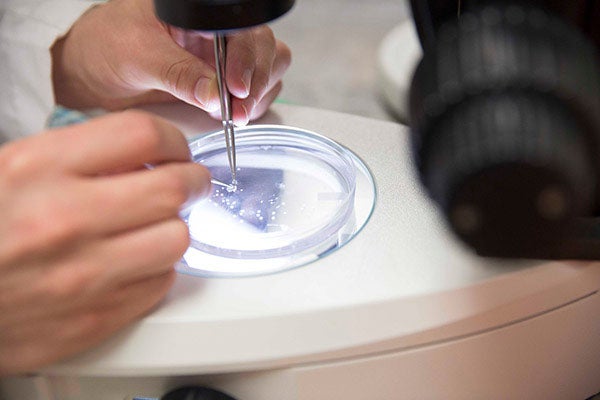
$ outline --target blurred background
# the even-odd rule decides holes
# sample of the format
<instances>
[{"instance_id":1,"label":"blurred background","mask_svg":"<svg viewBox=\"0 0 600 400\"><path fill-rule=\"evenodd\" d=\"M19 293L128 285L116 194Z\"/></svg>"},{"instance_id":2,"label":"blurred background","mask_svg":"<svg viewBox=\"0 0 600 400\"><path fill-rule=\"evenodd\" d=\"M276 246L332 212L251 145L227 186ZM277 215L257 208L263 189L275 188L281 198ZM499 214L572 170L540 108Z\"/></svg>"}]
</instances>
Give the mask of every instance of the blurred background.
<instances>
[{"instance_id":1,"label":"blurred background","mask_svg":"<svg viewBox=\"0 0 600 400\"><path fill-rule=\"evenodd\" d=\"M392 28L410 16L409 6L405 0L299 0L290 12L270 25L276 36L288 44L292 51L292 64L284 78L284 87L277 101L294 104L338 111L380 119L393 120L377 91L377 54L381 41Z\"/></svg>"}]
</instances>

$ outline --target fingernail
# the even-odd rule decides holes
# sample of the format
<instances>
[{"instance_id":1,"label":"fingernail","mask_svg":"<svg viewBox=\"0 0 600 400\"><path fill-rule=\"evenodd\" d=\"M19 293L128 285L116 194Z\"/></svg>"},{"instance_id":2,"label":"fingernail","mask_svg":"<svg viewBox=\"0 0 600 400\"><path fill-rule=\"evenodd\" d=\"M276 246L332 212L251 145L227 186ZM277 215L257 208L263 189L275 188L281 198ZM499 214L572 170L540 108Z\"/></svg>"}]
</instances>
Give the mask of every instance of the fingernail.
<instances>
[{"instance_id":1,"label":"fingernail","mask_svg":"<svg viewBox=\"0 0 600 400\"><path fill-rule=\"evenodd\" d=\"M253 73L251 69L247 69L243 72L242 77L242 82L244 86L245 90L245 92L244 97L248 96L250 92L250 89L251 81Z\"/></svg>"},{"instance_id":2,"label":"fingernail","mask_svg":"<svg viewBox=\"0 0 600 400\"><path fill-rule=\"evenodd\" d=\"M212 192L212 178L209 172L205 170L203 171L206 172L202 174L201 179L202 184L198 191L194 196L195 200L197 200L208 197Z\"/></svg>"},{"instance_id":3,"label":"fingernail","mask_svg":"<svg viewBox=\"0 0 600 400\"><path fill-rule=\"evenodd\" d=\"M253 111L256 105L256 101L254 99L250 99L242 103L242 107L245 113L246 117L246 122L249 122L251 118L252 114Z\"/></svg>"},{"instance_id":4,"label":"fingernail","mask_svg":"<svg viewBox=\"0 0 600 400\"><path fill-rule=\"evenodd\" d=\"M195 98L206 111L211 111L216 105L214 99L212 85L213 87L213 80L208 78L200 78L196 85L194 94Z\"/></svg>"}]
</instances>

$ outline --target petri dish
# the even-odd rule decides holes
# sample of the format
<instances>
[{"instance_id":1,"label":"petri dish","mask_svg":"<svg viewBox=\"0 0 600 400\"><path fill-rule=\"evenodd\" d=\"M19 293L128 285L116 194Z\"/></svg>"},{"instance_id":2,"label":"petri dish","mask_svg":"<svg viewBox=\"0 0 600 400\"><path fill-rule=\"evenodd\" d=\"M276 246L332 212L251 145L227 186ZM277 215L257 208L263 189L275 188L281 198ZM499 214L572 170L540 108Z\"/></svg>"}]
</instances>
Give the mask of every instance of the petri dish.
<instances>
[{"instance_id":1,"label":"petri dish","mask_svg":"<svg viewBox=\"0 0 600 400\"><path fill-rule=\"evenodd\" d=\"M236 129L236 182L233 182L222 131L213 132L190 140L190 148L194 161L208 167L213 179L212 192L208 197L189 206L180 213L190 229L191 245L177 267L180 272L203 276L221 277L234 276L249 276L275 272L299 266L320 258L345 244L366 222L374 205L375 195L373 180L366 166L349 150L330 139L316 133L292 127L273 125L256 125Z\"/></svg>"}]
</instances>

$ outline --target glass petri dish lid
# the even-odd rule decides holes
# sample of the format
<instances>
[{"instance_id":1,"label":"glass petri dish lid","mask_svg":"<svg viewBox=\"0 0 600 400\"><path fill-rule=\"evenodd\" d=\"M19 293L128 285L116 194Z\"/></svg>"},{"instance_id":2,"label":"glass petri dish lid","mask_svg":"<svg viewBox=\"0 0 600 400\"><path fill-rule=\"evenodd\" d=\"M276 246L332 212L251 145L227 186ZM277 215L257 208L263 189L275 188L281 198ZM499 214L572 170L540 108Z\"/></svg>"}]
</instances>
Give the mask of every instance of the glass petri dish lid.
<instances>
[{"instance_id":1,"label":"glass petri dish lid","mask_svg":"<svg viewBox=\"0 0 600 400\"><path fill-rule=\"evenodd\" d=\"M350 231L355 230L355 198L357 183L357 158L350 151L331 140L315 133L291 127L272 125L256 125L236 129L237 182L233 182L222 130L196 138L189 143L193 160L208 168L213 178L212 193L207 197L182 210L182 216L189 226L191 245L179 266L180 272L212 276L244 276L273 272L307 263L338 247L351 236Z\"/></svg>"}]
</instances>

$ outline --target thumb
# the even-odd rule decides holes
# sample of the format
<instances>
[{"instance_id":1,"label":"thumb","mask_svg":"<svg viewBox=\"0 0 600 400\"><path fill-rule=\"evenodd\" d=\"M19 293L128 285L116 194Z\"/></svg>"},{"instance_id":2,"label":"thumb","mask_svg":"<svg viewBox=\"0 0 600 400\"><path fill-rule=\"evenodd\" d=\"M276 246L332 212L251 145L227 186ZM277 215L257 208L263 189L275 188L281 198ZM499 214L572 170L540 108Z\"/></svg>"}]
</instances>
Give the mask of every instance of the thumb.
<instances>
[{"instance_id":1,"label":"thumb","mask_svg":"<svg viewBox=\"0 0 600 400\"><path fill-rule=\"evenodd\" d=\"M215 70L208 64L178 45L173 41L154 47L152 53L155 59L151 60L149 73L153 82L153 88L159 90L167 92L188 103L196 106L208 112L216 111L219 107L219 97Z\"/></svg>"}]
</instances>

